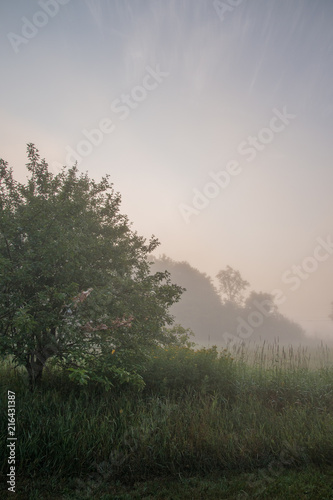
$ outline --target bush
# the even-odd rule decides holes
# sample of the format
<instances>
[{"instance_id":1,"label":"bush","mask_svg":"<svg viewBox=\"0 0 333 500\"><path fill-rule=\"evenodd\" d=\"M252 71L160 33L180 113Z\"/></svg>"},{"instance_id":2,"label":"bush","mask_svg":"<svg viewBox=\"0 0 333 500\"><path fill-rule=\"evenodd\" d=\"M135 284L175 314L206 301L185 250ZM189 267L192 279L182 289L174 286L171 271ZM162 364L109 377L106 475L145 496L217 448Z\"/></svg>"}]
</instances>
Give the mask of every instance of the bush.
<instances>
[{"instance_id":1,"label":"bush","mask_svg":"<svg viewBox=\"0 0 333 500\"><path fill-rule=\"evenodd\" d=\"M150 390L162 394L166 394L171 391L176 393L189 392L195 391L202 394L217 392L226 398L230 398L235 392L235 370L233 359L226 350L219 354L216 346L195 350L189 347L183 347L173 346L168 348L159 348L155 350L151 357L150 362L144 376L144 380L146 384L146 390Z\"/></svg>"}]
</instances>

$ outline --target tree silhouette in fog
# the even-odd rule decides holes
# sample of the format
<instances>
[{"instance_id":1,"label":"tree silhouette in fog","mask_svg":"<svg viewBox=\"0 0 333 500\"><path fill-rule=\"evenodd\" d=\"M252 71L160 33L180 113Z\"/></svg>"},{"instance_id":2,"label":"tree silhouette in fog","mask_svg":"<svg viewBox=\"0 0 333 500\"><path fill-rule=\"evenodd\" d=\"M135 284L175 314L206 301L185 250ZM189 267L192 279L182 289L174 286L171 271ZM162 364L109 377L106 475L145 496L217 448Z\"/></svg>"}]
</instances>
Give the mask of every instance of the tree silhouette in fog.
<instances>
[{"instance_id":1,"label":"tree silhouette in fog","mask_svg":"<svg viewBox=\"0 0 333 500\"><path fill-rule=\"evenodd\" d=\"M243 291L250 285L241 276L239 272L227 267L225 276L230 280L228 291L221 297L210 276L194 268L187 261L177 262L164 255L159 258L151 258L153 263L151 268L152 272L168 270L171 280L187 290L182 294L181 300L170 308L170 312L175 318L175 322L186 328L190 328L195 334L195 342L205 344L209 343L219 345L225 344L225 331L235 337L239 336L240 325L246 322L249 326L248 330L250 334L245 341L258 342L264 340L271 342L278 338L281 343L298 343L305 340L304 330L296 323L288 319L280 313L272 295L264 292L251 291L244 302L243 297ZM259 325L254 328L250 325L252 317L262 317ZM240 337L240 343L244 340Z\"/></svg>"},{"instance_id":2,"label":"tree silhouette in fog","mask_svg":"<svg viewBox=\"0 0 333 500\"><path fill-rule=\"evenodd\" d=\"M243 293L245 289L249 286L249 282L242 279L240 272L235 270L228 265L225 270L220 270L216 276L219 281L219 291L221 295L225 302L229 301L240 305L243 303Z\"/></svg>"}]
</instances>

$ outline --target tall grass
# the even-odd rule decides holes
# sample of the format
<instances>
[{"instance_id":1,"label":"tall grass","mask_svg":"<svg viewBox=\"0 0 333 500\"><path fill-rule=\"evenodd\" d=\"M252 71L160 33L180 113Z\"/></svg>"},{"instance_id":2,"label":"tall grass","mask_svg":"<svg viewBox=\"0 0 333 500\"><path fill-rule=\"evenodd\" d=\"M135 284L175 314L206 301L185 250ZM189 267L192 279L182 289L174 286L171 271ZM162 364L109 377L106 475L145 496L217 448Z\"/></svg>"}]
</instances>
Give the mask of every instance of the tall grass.
<instances>
[{"instance_id":1,"label":"tall grass","mask_svg":"<svg viewBox=\"0 0 333 500\"><path fill-rule=\"evenodd\" d=\"M253 342L234 344L228 350L234 358L244 362L249 365L255 365L263 369L278 367L285 370L311 369L313 370L327 367L333 365L333 349L329 348L328 345L321 342L315 345L307 345L301 344L297 345L281 345L276 338L275 341L270 343L265 341L261 343Z\"/></svg>"},{"instance_id":2,"label":"tall grass","mask_svg":"<svg viewBox=\"0 0 333 500\"><path fill-rule=\"evenodd\" d=\"M93 385L81 387L70 381L65 374L54 369L46 373L42 388L32 394L23 382L23 374L4 365L0 371L1 399L0 448L0 471L3 479L8 471L6 447L7 426L6 401L8 389L16 392L17 416L17 452L19 477L32 478L38 475L56 478L88 476L98 482L117 478L126 481L166 475L203 475L215 471L219 473L232 470L247 471L276 464L280 467L292 468L310 464L333 464L333 370L324 359L316 370L310 369L307 351L279 349L275 346L264 345L251 353L246 351L218 353L215 348L196 351L186 348L173 348L154 352L144 374L146 389L140 394L130 388L106 392Z\"/></svg>"}]
</instances>

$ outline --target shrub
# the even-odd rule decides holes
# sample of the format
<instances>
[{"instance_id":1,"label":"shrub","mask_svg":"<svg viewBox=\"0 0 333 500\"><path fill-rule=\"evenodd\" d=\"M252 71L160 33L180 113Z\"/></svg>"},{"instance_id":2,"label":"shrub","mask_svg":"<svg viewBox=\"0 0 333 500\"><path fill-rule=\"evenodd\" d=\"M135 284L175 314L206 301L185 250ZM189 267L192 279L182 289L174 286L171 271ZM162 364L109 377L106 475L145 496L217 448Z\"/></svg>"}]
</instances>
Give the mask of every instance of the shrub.
<instances>
[{"instance_id":1,"label":"shrub","mask_svg":"<svg viewBox=\"0 0 333 500\"><path fill-rule=\"evenodd\" d=\"M144 380L146 384L146 390L150 390L165 394L171 391L178 393L193 391L203 394L208 393L218 392L228 399L235 391L235 372L233 360L229 353L225 350L219 354L216 346L195 350L189 347L182 347L174 346L167 348L159 348L154 351L152 355L147 369L144 375Z\"/></svg>"}]
</instances>

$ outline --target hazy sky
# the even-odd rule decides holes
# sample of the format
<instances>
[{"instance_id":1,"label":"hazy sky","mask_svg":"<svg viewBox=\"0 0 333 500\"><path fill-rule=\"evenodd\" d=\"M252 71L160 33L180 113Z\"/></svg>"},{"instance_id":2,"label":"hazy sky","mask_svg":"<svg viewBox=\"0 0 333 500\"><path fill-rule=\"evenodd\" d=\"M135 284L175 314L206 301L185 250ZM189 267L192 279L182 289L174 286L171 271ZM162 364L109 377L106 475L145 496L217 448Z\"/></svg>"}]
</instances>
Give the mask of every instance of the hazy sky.
<instances>
[{"instance_id":1,"label":"hazy sky","mask_svg":"<svg viewBox=\"0 0 333 500\"><path fill-rule=\"evenodd\" d=\"M332 273L333 269L333 167L332 163L333 101L333 2L329 0L14 0L0 3L1 45L1 94L0 155L12 165L18 180L25 180L26 143L33 141L56 173L61 165L71 165L77 159L79 168L97 179L108 172L122 198L122 208L139 234L148 237L154 233L162 243L158 251L176 260L187 260L191 265L212 276L228 265L237 268L255 291L276 292L281 312L301 323L310 333L315 331L333 335L333 323L328 319L333 299Z\"/></svg>"}]
</instances>

